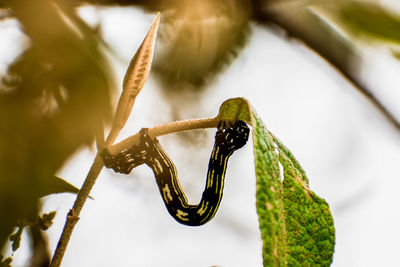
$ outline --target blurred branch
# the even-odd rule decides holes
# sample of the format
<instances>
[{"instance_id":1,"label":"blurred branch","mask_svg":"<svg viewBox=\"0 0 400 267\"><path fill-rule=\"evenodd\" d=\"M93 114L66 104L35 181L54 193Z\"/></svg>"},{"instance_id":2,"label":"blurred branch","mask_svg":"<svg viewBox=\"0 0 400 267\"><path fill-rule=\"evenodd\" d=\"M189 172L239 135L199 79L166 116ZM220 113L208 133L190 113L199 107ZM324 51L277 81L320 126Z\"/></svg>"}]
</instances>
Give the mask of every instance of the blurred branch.
<instances>
[{"instance_id":1,"label":"blurred branch","mask_svg":"<svg viewBox=\"0 0 400 267\"><path fill-rule=\"evenodd\" d=\"M79 215L89 194L99 175L104 165L103 160L98 152L89 172L72 208L67 216L67 220L64 227L63 232L58 243L57 248L52 259L50 267L56 267L60 266L69 241L75 226L79 219ZM219 117L206 119L196 119L184 121L179 121L165 124L149 129L149 133L153 137L160 135L182 131L191 130L202 128L208 128L215 127L219 121ZM129 137L129 141L136 142L138 139L138 134ZM125 143L121 142L126 145Z\"/></svg>"},{"instance_id":2,"label":"blurred branch","mask_svg":"<svg viewBox=\"0 0 400 267\"><path fill-rule=\"evenodd\" d=\"M361 93L376 107L397 130L400 130L400 122L380 100L373 94L371 89L359 76L357 72L361 63L361 59L355 50L351 43L333 29L307 7L303 1L298 4L285 2L282 4L275 2L269 6L270 1L264 1L255 1L255 19L262 24L274 23L284 29L290 37L298 39L322 57L340 73Z\"/></svg>"},{"instance_id":3,"label":"blurred branch","mask_svg":"<svg viewBox=\"0 0 400 267\"><path fill-rule=\"evenodd\" d=\"M68 5L77 6L88 4L89 5L112 6L134 6L153 7L161 5L162 1L158 0L147 0L149 1L143 0L70 0ZM2 2L4 1L0 1L0 8L7 8L7 5Z\"/></svg>"},{"instance_id":4,"label":"blurred branch","mask_svg":"<svg viewBox=\"0 0 400 267\"><path fill-rule=\"evenodd\" d=\"M31 258L30 267L45 267L49 266L51 255L50 255L48 246L47 241L44 235L40 229L36 227L32 227L30 228L30 232L32 239L32 249L33 249Z\"/></svg>"}]
</instances>

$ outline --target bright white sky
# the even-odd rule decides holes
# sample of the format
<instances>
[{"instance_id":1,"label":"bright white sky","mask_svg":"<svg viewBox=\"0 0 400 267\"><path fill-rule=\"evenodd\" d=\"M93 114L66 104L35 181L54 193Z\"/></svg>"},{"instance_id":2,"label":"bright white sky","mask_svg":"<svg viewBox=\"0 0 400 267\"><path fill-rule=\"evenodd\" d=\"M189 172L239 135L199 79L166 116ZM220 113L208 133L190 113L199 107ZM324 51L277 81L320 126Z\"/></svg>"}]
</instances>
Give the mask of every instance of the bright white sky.
<instances>
[{"instance_id":1,"label":"bright white sky","mask_svg":"<svg viewBox=\"0 0 400 267\"><path fill-rule=\"evenodd\" d=\"M376 109L320 58L295 41L289 41L270 29L252 25L252 34L246 47L224 73L213 81L205 92L198 94L187 92L168 96L176 102L169 103L152 75L138 99L130 120L120 138L134 134L141 128L171 121L177 110L182 119L215 116L221 103L228 98L242 96L249 99L269 129L288 146L307 172L312 190L329 202L334 217L337 234L333 266L392 266L398 262L397 252L400 235L400 213L398 207L400 203L398 165L400 161L400 136ZM95 200L87 203L69 245L63 266L120 266L149 266L199 267L215 265L228 267L261 266L261 244L255 207L255 177L252 162L252 150L249 142L246 147L235 153L229 161L223 201L215 218L205 226L192 228L178 224L167 213L150 169L139 167L129 176L118 175L109 170L103 171L92 193ZM114 60L117 79L121 81L128 63L144 36L154 17L136 9L102 9L84 8L80 14L91 23L101 22L105 40L114 50L117 56ZM174 135L159 138L176 164L181 182L191 202L195 203L200 199L215 130L189 136L192 141ZM371 53L361 74L380 91L383 100L400 115L397 104L400 97L397 89L399 64L384 53ZM73 195L63 194L45 198L44 212L58 210L55 223L48 232L51 249L54 250L65 221L65 216L75 199ZM12 22L3 22L0 27L0 72L16 55L21 35ZM88 149L74 156L59 175L77 186L81 185L96 153ZM28 244L24 238L23 247L15 253L14 266L24 266ZM181 99L189 99L185 104Z\"/></svg>"}]
</instances>

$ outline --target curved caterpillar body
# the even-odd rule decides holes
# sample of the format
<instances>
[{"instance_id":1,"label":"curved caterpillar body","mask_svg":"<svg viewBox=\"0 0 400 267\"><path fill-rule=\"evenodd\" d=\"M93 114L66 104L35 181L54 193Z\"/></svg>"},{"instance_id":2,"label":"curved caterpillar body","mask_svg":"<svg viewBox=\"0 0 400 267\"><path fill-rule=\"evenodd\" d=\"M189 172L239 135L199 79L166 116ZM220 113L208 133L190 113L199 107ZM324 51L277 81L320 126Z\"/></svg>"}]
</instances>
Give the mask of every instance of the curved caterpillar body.
<instances>
[{"instance_id":1,"label":"curved caterpillar body","mask_svg":"<svg viewBox=\"0 0 400 267\"><path fill-rule=\"evenodd\" d=\"M231 154L236 150L244 146L248 139L249 129L245 123L238 120L235 124L228 126L224 123L220 124L216 133L214 147L209 161L206 185L199 205L192 205L188 204L186 196L182 190L177 177L177 172L174 164L159 143L157 139L151 139L147 133L147 129L141 129L141 140L140 144L127 149L116 155L111 155L107 150L103 150L101 154L106 167L114 169L114 171L127 174L134 168L144 163L149 166L153 170L159 190L168 211L173 218L184 225L197 226L204 224L213 218L219 206L223 193L224 179L228 160Z\"/></svg>"}]
</instances>

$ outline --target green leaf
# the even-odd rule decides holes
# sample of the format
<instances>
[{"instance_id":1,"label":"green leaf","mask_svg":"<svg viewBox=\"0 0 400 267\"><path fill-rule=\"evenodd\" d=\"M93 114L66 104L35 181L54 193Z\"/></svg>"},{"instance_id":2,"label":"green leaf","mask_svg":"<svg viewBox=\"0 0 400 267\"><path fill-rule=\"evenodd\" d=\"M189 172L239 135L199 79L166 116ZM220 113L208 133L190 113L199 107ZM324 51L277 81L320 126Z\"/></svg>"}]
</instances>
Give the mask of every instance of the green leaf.
<instances>
[{"instance_id":1,"label":"green leaf","mask_svg":"<svg viewBox=\"0 0 400 267\"><path fill-rule=\"evenodd\" d=\"M381 5L365 2L352 3L350 2L346 2L338 8L339 21L343 23L344 25L353 35L361 37L370 37L392 42L400 43L400 16L385 9Z\"/></svg>"},{"instance_id":2,"label":"green leaf","mask_svg":"<svg viewBox=\"0 0 400 267\"><path fill-rule=\"evenodd\" d=\"M243 120L253 127L253 143L256 174L256 205L263 244L263 258L264 266L329 266L332 260L335 238L335 232L332 215L326 202L309 189L308 180L303 169L291 153L273 134L268 131L260 118L246 100L242 98L228 99L222 104L218 115L221 120ZM283 177L281 177L281 167L283 171Z\"/></svg>"}]
</instances>

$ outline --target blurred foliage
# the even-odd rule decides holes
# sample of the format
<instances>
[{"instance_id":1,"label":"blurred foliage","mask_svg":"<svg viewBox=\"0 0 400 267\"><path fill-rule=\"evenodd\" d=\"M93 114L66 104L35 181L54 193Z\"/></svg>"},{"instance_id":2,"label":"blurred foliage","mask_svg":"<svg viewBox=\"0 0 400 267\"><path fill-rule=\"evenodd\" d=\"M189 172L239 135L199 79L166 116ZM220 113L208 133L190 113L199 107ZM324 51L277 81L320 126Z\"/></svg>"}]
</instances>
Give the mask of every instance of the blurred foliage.
<instances>
[{"instance_id":1,"label":"blurred foliage","mask_svg":"<svg viewBox=\"0 0 400 267\"><path fill-rule=\"evenodd\" d=\"M355 35L360 37L365 36L371 38L376 38L397 43L400 43L400 34L399 30L400 26L400 16L390 12L379 5L367 2L366 3L358 2L345 4L338 7L339 21L343 24Z\"/></svg>"},{"instance_id":2,"label":"blurred foliage","mask_svg":"<svg viewBox=\"0 0 400 267\"><path fill-rule=\"evenodd\" d=\"M157 73L163 87L167 90L179 90L183 88L202 89L208 79L216 75L237 56L240 51L245 45L249 35L249 24L253 14L252 1L248 0L227 0L223 1L207 0L196 1L178 0L172 0L166 1L158 0L88 0L83 1L75 0L70 2L76 5L82 4L105 5L109 6L118 5L124 6L133 5L141 7L148 11L154 12L158 11L162 12L162 22L160 29L157 55L153 63L153 70Z\"/></svg>"},{"instance_id":3,"label":"blurred foliage","mask_svg":"<svg viewBox=\"0 0 400 267\"><path fill-rule=\"evenodd\" d=\"M9 257L5 259L4 260L2 255L0 255L0 267L11 267L12 258L10 257Z\"/></svg>"},{"instance_id":4,"label":"blurred foliage","mask_svg":"<svg viewBox=\"0 0 400 267\"><path fill-rule=\"evenodd\" d=\"M43 215L39 217L37 222L36 223L36 224L40 229L45 230L46 230L52 225L54 217L55 217L56 213L56 211L54 211L52 212L43 214Z\"/></svg>"},{"instance_id":5,"label":"blurred foliage","mask_svg":"<svg viewBox=\"0 0 400 267\"><path fill-rule=\"evenodd\" d=\"M377 3L369 2L345 2L332 9L329 9L331 14L336 16L336 22L339 24L353 36L368 43L375 43L379 42L385 44L400 45L400 34L399 30L400 26L400 16Z\"/></svg>"},{"instance_id":6,"label":"blurred foliage","mask_svg":"<svg viewBox=\"0 0 400 267\"><path fill-rule=\"evenodd\" d=\"M397 35L393 32L399 16L382 7L382 1L376 0L341 0L319 1L315 0L307 1L300 0L290 1L262 0L253 0L254 10L254 18L265 25L272 24L280 26L284 30L285 36L296 39L307 46L324 59L341 74L365 97L380 111L394 128L400 131L400 120L391 109L385 106L385 99L379 98L379 88L372 85L360 74L360 70L365 62L363 58L368 55L362 52L363 47L358 45L354 38L350 38L343 31L343 27L337 27L338 23L354 34L364 37L363 42L376 45L378 41L386 40L386 42L379 42L380 48L393 49L393 55L398 56L398 49L387 42L387 38ZM389 29L384 29L389 25Z\"/></svg>"},{"instance_id":7,"label":"blurred foliage","mask_svg":"<svg viewBox=\"0 0 400 267\"><path fill-rule=\"evenodd\" d=\"M29 1L17 0L8 1L2 0L0 4L5 7L18 20L21 29L29 39L29 45L17 59L9 66L8 71L2 78L0 90L0 208L0 244L2 248L14 227L24 221L31 221L38 216L38 198L44 195L63 192L76 192L76 188L54 175L67 159L82 146L91 144L101 121L110 117L110 107L109 98L112 82L108 65L101 52L100 40L92 30L76 15L74 10L67 1L33 0ZM54 213L41 218L42 225L48 227ZM14 235L14 245L18 243L18 237Z\"/></svg>"},{"instance_id":8,"label":"blurred foliage","mask_svg":"<svg viewBox=\"0 0 400 267\"><path fill-rule=\"evenodd\" d=\"M12 245L12 250L15 251L20 247L21 240L23 231L25 227L29 226L29 227L38 229L43 230L47 230L52 224L54 218L56 214L56 210L52 212L43 214L43 215L37 217L35 221L23 221L19 223L17 232L11 235L9 239L11 241Z\"/></svg>"},{"instance_id":9,"label":"blurred foliage","mask_svg":"<svg viewBox=\"0 0 400 267\"><path fill-rule=\"evenodd\" d=\"M159 73L162 79L162 83L168 90L179 89L188 83L197 88L205 83L206 79L215 74L225 65L233 60L244 45L249 31L249 20L251 16L251 7L250 2L237 0L224 1L204 0L202 1L175 1L163 14L163 23L160 29L160 42L157 56L154 62L154 70Z\"/></svg>"},{"instance_id":10,"label":"blurred foliage","mask_svg":"<svg viewBox=\"0 0 400 267\"><path fill-rule=\"evenodd\" d=\"M263 266L329 266L332 261L335 241L335 230L332 216L327 203L310 190L308 178L300 165L288 149L275 137L266 128L260 117L254 111L246 100L242 98L236 98L225 101L220 108L219 118L223 120L243 120L252 126L254 159L256 174L256 205L263 244ZM282 178L280 168L284 174Z\"/></svg>"},{"instance_id":11,"label":"blurred foliage","mask_svg":"<svg viewBox=\"0 0 400 267\"><path fill-rule=\"evenodd\" d=\"M22 236L23 230L25 226L18 226L18 231L10 236L9 240L11 241L12 245L12 250L15 251L20 247L21 240Z\"/></svg>"}]
</instances>

